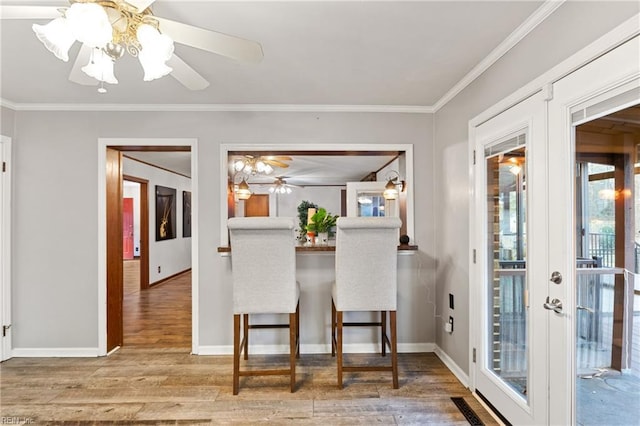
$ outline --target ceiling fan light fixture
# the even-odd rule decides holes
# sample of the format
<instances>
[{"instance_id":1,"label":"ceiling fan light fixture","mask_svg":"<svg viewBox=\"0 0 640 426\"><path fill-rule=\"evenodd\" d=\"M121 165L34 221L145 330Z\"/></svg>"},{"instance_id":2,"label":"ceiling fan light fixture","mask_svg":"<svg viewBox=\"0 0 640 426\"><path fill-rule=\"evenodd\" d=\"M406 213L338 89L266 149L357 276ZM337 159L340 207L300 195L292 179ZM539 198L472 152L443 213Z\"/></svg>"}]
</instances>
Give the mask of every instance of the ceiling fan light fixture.
<instances>
[{"instance_id":1,"label":"ceiling fan light fixture","mask_svg":"<svg viewBox=\"0 0 640 426\"><path fill-rule=\"evenodd\" d=\"M59 59L65 62L69 61L68 52L75 41L75 38L71 29L66 19L62 17L53 20L45 25L33 24L32 28L38 38L50 52L54 54Z\"/></svg>"},{"instance_id":2,"label":"ceiling fan light fixture","mask_svg":"<svg viewBox=\"0 0 640 426\"><path fill-rule=\"evenodd\" d=\"M115 76L114 71L114 64L113 60L103 49L95 48L92 52L90 60L86 66L82 67L82 71L91 77L99 81L111 84L118 84L118 81Z\"/></svg>"},{"instance_id":3,"label":"ceiling fan light fixture","mask_svg":"<svg viewBox=\"0 0 640 426\"><path fill-rule=\"evenodd\" d=\"M73 33L76 40L89 46L102 48L108 43L112 41L113 35L113 30L107 14L104 8L96 3L74 3L65 11L65 16Z\"/></svg>"},{"instance_id":4,"label":"ceiling fan light fixture","mask_svg":"<svg viewBox=\"0 0 640 426\"><path fill-rule=\"evenodd\" d=\"M166 61L170 59L174 51L174 47L173 40L166 35L160 33L157 28L147 24L141 24L138 28L136 34L141 47L138 57L144 71L144 81L151 81L163 77L171 72L172 68L166 65Z\"/></svg>"}]
</instances>

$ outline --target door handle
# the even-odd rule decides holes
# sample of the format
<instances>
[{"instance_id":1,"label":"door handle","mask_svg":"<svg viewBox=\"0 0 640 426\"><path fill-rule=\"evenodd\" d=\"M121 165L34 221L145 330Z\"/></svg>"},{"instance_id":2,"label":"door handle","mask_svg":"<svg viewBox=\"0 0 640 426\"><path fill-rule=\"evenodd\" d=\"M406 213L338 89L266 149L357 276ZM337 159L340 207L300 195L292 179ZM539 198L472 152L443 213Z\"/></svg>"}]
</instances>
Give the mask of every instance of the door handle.
<instances>
[{"instance_id":1,"label":"door handle","mask_svg":"<svg viewBox=\"0 0 640 426\"><path fill-rule=\"evenodd\" d=\"M594 310L588 307L583 306L579 305L575 308L578 310L582 310L586 311L590 313L594 313Z\"/></svg>"},{"instance_id":2,"label":"door handle","mask_svg":"<svg viewBox=\"0 0 640 426\"><path fill-rule=\"evenodd\" d=\"M548 310L552 310L556 313L562 313L563 306L561 301L558 299L554 298L553 300L549 301L549 297L547 295L546 301L543 305L544 308Z\"/></svg>"},{"instance_id":3,"label":"door handle","mask_svg":"<svg viewBox=\"0 0 640 426\"><path fill-rule=\"evenodd\" d=\"M554 271L551 276L550 279L550 281L556 284L558 284L562 283L562 275L560 272L556 271Z\"/></svg>"}]
</instances>

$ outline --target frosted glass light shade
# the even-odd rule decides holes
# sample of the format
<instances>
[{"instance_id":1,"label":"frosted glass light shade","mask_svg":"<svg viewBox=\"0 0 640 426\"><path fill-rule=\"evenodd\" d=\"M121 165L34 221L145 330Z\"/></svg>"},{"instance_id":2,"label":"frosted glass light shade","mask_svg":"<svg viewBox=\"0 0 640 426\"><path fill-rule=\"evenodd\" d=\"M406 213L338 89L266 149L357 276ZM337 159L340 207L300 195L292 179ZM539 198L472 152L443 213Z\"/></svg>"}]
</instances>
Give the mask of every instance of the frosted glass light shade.
<instances>
[{"instance_id":1,"label":"frosted glass light shade","mask_svg":"<svg viewBox=\"0 0 640 426\"><path fill-rule=\"evenodd\" d=\"M103 7L95 3L74 3L67 10L65 15L76 39L81 42L91 47L103 47L113 39L113 30L106 12Z\"/></svg>"},{"instance_id":2,"label":"frosted glass light shade","mask_svg":"<svg viewBox=\"0 0 640 426\"><path fill-rule=\"evenodd\" d=\"M174 48L173 41L168 36L161 34L154 26L143 24L137 28L137 37L142 48L138 56L140 62L144 71L144 81L151 81L162 77L170 73L172 69L164 63L170 59L173 54Z\"/></svg>"},{"instance_id":3,"label":"frosted glass light shade","mask_svg":"<svg viewBox=\"0 0 640 426\"><path fill-rule=\"evenodd\" d=\"M71 46L76 40L69 24L65 18L61 17L53 20L45 25L33 24L32 28L38 38L50 52L51 52L58 58L66 62L69 60L68 53Z\"/></svg>"},{"instance_id":4,"label":"frosted glass light shade","mask_svg":"<svg viewBox=\"0 0 640 426\"><path fill-rule=\"evenodd\" d=\"M106 54L102 49L94 48L90 60L88 64L82 68L82 71L91 77L110 84L119 84L114 74L114 64L113 59Z\"/></svg>"}]
</instances>

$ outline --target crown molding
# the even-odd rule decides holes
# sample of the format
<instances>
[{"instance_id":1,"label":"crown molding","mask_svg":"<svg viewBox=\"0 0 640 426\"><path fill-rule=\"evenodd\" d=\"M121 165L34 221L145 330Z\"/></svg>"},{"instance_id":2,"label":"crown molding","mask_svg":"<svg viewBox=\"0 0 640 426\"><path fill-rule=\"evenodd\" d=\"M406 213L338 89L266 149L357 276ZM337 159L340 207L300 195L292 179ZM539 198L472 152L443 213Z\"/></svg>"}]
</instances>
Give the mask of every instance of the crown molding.
<instances>
[{"instance_id":1,"label":"crown molding","mask_svg":"<svg viewBox=\"0 0 640 426\"><path fill-rule=\"evenodd\" d=\"M427 114L435 112L431 106L392 105L321 105L303 104L299 105L293 104L98 104L90 103L86 104L58 103L17 103L0 98L0 106L19 111L79 111L106 112L110 111L119 112L125 111L130 112L316 112L395 113Z\"/></svg>"},{"instance_id":2,"label":"crown molding","mask_svg":"<svg viewBox=\"0 0 640 426\"><path fill-rule=\"evenodd\" d=\"M443 107L476 79L523 39L527 35L555 11L559 7L567 0L546 0L544 4L542 5L517 28L499 45L491 52L431 107L434 113Z\"/></svg>"},{"instance_id":3,"label":"crown molding","mask_svg":"<svg viewBox=\"0 0 640 426\"><path fill-rule=\"evenodd\" d=\"M274 104L104 104L90 103L86 104L56 103L20 103L0 98L0 106L17 111L82 111L105 112L111 111L136 112L313 112L397 113L428 114L434 114L461 92L512 48L563 4L567 0L547 0L501 43L432 106L392 105L356 105Z\"/></svg>"}]
</instances>

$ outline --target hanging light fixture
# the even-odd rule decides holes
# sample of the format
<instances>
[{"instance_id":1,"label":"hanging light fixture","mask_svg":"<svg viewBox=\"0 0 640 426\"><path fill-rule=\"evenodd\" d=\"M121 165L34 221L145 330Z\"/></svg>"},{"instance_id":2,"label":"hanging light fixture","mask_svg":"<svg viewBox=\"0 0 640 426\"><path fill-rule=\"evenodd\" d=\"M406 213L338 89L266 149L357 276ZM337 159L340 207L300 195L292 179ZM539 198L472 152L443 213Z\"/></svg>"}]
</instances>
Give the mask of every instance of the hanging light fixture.
<instances>
[{"instance_id":1,"label":"hanging light fixture","mask_svg":"<svg viewBox=\"0 0 640 426\"><path fill-rule=\"evenodd\" d=\"M390 171L385 179L387 180L387 184L385 185L385 189L383 193L383 197L388 200L394 200L398 198L399 192L397 187L400 186L402 191L404 191L406 184L404 180L400 180L399 174L394 170Z\"/></svg>"},{"instance_id":2,"label":"hanging light fixture","mask_svg":"<svg viewBox=\"0 0 640 426\"><path fill-rule=\"evenodd\" d=\"M246 200L250 198L252 194L248 184L244 178L242 180L238 186L236 192L237 198L241 200Z\"/></svg>"},{"instance_id":3,"label":"hanging light fixture","mask_svg":"<svg viewBox=\"0 0 640 426\"><path fill-rule=\"evenodd\" d=\"M55 19L44 25L33 24L32 28L38 38L55 56L64 61L68 61L68 51L76 40L94 49L89 64L82 68L83 72L99 81L114 84L118 83L113 71L115 61L123 55L125 50L133 56L138 58L144 71L144 81L150 81L163 77L173 70L165 64L173 54L173 41L166 35L160 33L158 20L154 18L149 7L141 12L127 2L119 0L70 0L71 6L62 11L63 16Z\"/></svg>"}]
</instances>

